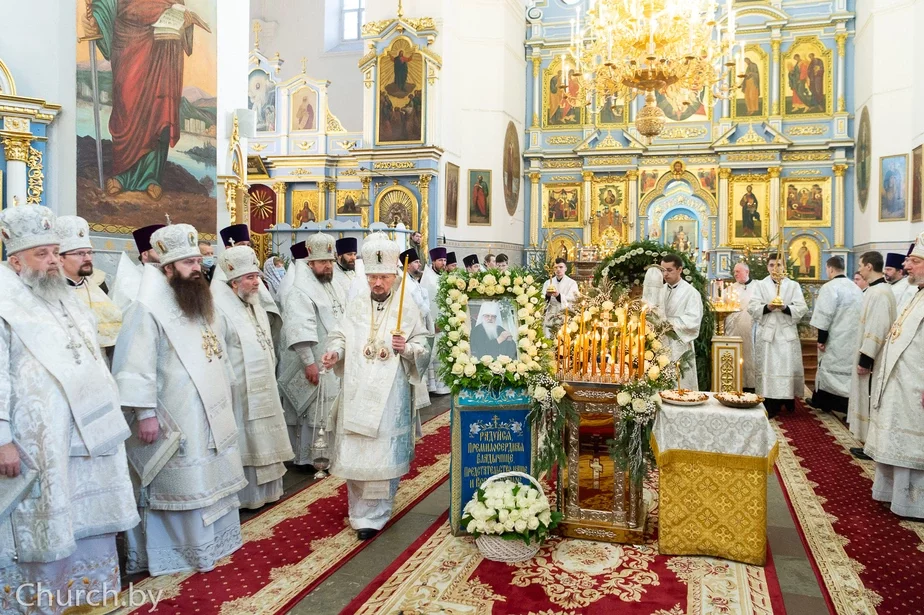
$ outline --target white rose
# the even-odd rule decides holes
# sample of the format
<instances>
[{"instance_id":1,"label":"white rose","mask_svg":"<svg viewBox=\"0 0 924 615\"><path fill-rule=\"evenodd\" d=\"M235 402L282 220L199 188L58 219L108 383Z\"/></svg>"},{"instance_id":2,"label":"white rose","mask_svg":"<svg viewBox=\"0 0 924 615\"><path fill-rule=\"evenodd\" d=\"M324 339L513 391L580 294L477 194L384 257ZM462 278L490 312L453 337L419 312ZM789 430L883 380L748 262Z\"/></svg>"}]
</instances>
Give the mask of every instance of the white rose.
<instances>
[{"instance_id":1,"label":"white rose","mask_svg":"<svg viewBox=\"0 0 924 615\"><path fill-rule=\"evenodd\" d=\"M509 286L511 282L510 277L508 276L504 276L500 278L499 283L501 285L505 286Z\"/></svg>"},{"instance_id":2,"label":"white rose","mask_svg":"<svg viewBox=\"0 0 924 615\"><path fill-rule=\"evenodd\" d=\"M523 284L523 280L522 277L518 277L520 276L516 277L515 277L513 281L514 285L519 286Z\"/></svg>"},{"instance_id":3,"label":"white rose","mask_svg":"<svg viewBox=\"0 0 924 615\"><path fill-rule=\"evenodd\" d=\"M462 351L467 352L470 350L470 343L464 340L460 340L457 347L461 349Z\"/></svg>"},{"instance_id":4,"label":"white rose","mask_svg":"<svg viewBox=\"0 0 924 615\"><path fill-rule=\"evenodd\" d=\"M479 284L476 288L476 289L478 293L483 295L486 293L486 289L485 285L481 284Z\"/></svg>"},{"instance_id":5,"label":"white rose","mask_svg":"<svg viewBox=\"0 0 924 615\"><path fill-rule=\"evenodd\" d=\"M471 363L471 357L466 353L460 353L460 354L457 359L457 362L461 363L464 365L467 363Z\"/></svg>"},{"instance_id":6,"label":"white rose","mask_svg":"<svg viewBox=\"0 0 924 615\"><path fill-rule=\"evenodd\" d=\"M458 302L461 306L467 305L467 304L469 300L467 295L463 295L459 297Z\"/></svg>"},{"instance_id":7,"label":"white rose","mask_svg":"<svg viewBox=\"0 0 924 615\"><path fill-rule=\"evenodd\" d=\"M542 385L537 385L533 392L533 397L538 400L544 400L548 394L548 390L541 386Z\"/></svg>"},{"instance_id":8,"label":"white rose","mask_svg":"<svg viewBox=\"0 0 924 615\"><path fill-rule=\"evenodd\" d=\"M479 362L479 359L476 357L470 357L470 358L469 362L473 365L477 366Z\"/></svg>"},{"instance_id":9,"label":"white rose","mask_svg":"<svg viewBox=\"0 0 924 615\"><path fill-rule=\"evenodd\" d=\"M453 366L451 372L454 375L458 376L462 375L464 370L466 366L460 362L456 362Z\"/></svg>"},{"instance_id":10,"label":"white rose","mask_svg":"<svg viewBox=\"0 0 924 615\"><path fill-rule=\"evenodd\" d=\"M529 502L529 500L534 500L538 497L539 493L535 488L531 487L527 489L526 494L526 498Z\"/></svg>"},{"instance_id":11,"label":"white rose","mask_svg":"<svg viewBox=\"0 0 924 615\"><path fill-rule=\"evenodd\" d=\"M476 278L472 278L469 280L468 287L469 291L473 290L477 288L479 284L479 282Z\"/></svg>"},{"instance_id":12,"label":"white rose","mask_svg":"<svg viewBox=\"0 0 924 615\"><path fill-rule=\"evenodd\" d=\"M502 524L506 532L511 532L515 530L515 522L509 519L508 519L506 523Z\"/></svg>"},{"instance_id":13,"label":"white rose","mask_svg":"<svg viewBox=\"0 0 924 615\"><path fill-rule=\"evenodd\" d=\"M553 399L556 403L560 401L566 394L564 387L560 386L555 386L551 391L551 395Z\"/></svg>"},{"instance_id":14,"label":"white rose","mask_svg":"<svg viewBox=\"0 0 924 615\"><path fill-rule=\"evenodd\" d=\"M658 379L660 375L660 370L658 366L652 366L648 371L648 375L649 379L653 381Z\"/></svg>"},{"instance_id":15,"label":"white rose","mask_svg":"<svg viewBox=\"0 0 924 615\"><path fill-rule=\"evenodd\" d=\"M514 497L511 492L504 496L503 503L504 507L511 509L515 507L515 501Z\"/></svg>"},{"instance_id":16,"label":"white rose","mask_svg":"<svg viewBox=\"0 0 924 615\"><path fill-rule=\"evenodd\" d=\"M454 288L450 290L448 294L450 298L454 300L458 298L461 294L460 290Z\"/></svg>"},{"instance_id":17,"label":"white rose","mask_svg":"<svg viewBox=\"0 0 924 615\"><path fill-rule=\"evenodd\" d=\"M528 329L526 333L527 337L530 341L534 341L535 340L537 336L537 332L535 330L529 329Z\"/></svg>"},{"instance_id":18,"label":"white rose","mask_svg":"<svg viewBox=\"0 0 924 615\"><path fill-rule=\"evenodd\" d=\"M516 521L521 518L520 512L518 508L514 508L514 509L510 511L508 519L515 521Z\"/></svg>"},{"instance_id":19,"label":"white rose","mask_svg":"<svg viewBox=\"0 0 924 615\"><path fill-rule=\"evenodd\" d=\"M534 280L533 276L531 275L527 275L525 279L525 283L528 284L533 284Z\"/></svg>"},{"instance_id":20,"label":"white rose","mask_svg":"<svg viewBox=\"0 0 924 615\"><path fill-rule=\"evenodd\" d=\"M450 302L449 307L452 312L456 312L460 310L461 310L461 305L457 302Z\"/></svg>"},{"instance_id":21,"label":"white rose","mask_svg":"<svg viewBox=\"0 0 924 615\"><path fill-rule=\"evenodd\" d=\"M518 310L518 317L522 319L526 319L525 318L528 314L527 309L524 307Z\"/></svg>"},{"instance_id":22,"label":"white rose","mask_svg":"<svg viewBox=\"0 0 924 615\"><path fill-rule=\"evenodd\" d=\"M632 400L632 407L635 412L639 414L645 412L647 404L646 399L636 398Z\"/></svg>"},{"instance_id":23,"label":"white rose","mask_svg":"<svg viewBox=\"0 0 924 615\"><path fill-rule=\"evenodd\" d=\"M497 282L497 281L494 275L490 274L487 274L489 275L484 276L483 280L482 280L485 285L489 285L494 286Z\"/></svg>"},{"instance_id":24,"label":"white rose","mask_svg":"<svg viewBox=\"0 0 924 615\"><path fill-rule=\"evenodd\" d=\"M532 517L527 521L527 526L529 530L534 530L538 529L539 525L539 519L536 517Z\"/></svg>"},{"instance_id":25,"label":"white rose","mask_svg":"<svg viewBox=\"0 0 924 615\"><path fill-rule=\"evenodd\" d=\"M465 281L459 278L456 278L454 283L457 289L462 290L466 289L466 285Z\"/></svg>"},{"instance_id":26,"label":"white rose","mask_svg":"<svg viewBox=\"0 0 924 615\"><path fill-rule=\"evenodd\" d=\"M503 508L499 510L498 517L498 521L501 523L505 523L508 519L510 514L507 510Z\"/></svg>"},{"instance_id":27,"label":"white rose","mask_svg":"<svg viewBox=\"0 0 924 615\"><path fill-rule=\"evenodd\" d=\"M518 345L520 348L525 350L532 346L533 344L528 337L525 337L520 339Z\"/></svg>"},{"instance_id":28,"label":"white rose","mask_svg":"<svg viewBox=\"0 0 924 615\"><path fill-rule=\"evenodd\" d=\"M517 362L516 366L516 370L519 375L525 375L528 369L526 364L522 362Z\"/></svg>"},{"instance_id":29,"label":"white rose","mask_svg":"<svg viewBox=\"0 0 924 615\"><path fill-rule=\"evenodd\" d=\"M669 362L669 357L665 354L660 354L657 359L658 365L662 368L666 367Z\"/></svg>"},{"instance_id":30,"label":"white rose","mask_svg":"<svg viewBox=\"0 0 924 615\"><path fill-rule=\"evenodd\" d=\"M518 519L515 523L515 530L520 533L526 532L528 525L527 521L522 519Z\"/></svg>"},{"instance_id":31,"label":"white rose","mask_svg":"<svg viewBox=\"0 0 924 615\"><path fill-rule=\"evenodd\" d=\"M456 327L460 324L459 322L459 318L454 316L448 319L448 324L452 327Z\"/></svg>"},{"instance_id":32,"label":"white rose","mask_svg":"<svg viewBox=\"0 0 924 615\"><path fill-rule=\"evenodd\" d=\"M527 349L527 353L530 357L534 357L538 355L538 349L534 346L532 346Z\"/></svg>"},{"instance_id":33,"label":"white rose","mask_svg":"<svg viewBox=\"0 0 924 615\"><path fill-rule=\"evenodd\" d=\"M653 360L655 355L651 350L645 352L645 360L649 361Z\"/></svg>"},{"instance_id":34,"label":"white rose","mask_svg":"<svg viewBox=\"0 0 924 615\"><path fill-rule=\"evenodd\" d=\"M602 307L604 311L610 311L613 309L614 305L613 301L608 300L603 302Z\"/></svg>"},{"instance_id":35,"label":"white rose","mask_svg":"<svg viewBox=\"0 0 924 615\"><path fill-rule=\"evenodd\" d=\"M500 523L495 523L493 529L493 533L499 535L504 533L505 532L505 528L504 524Z\"/></svg>"},{"instance_id":36,"label":"white rose","mask_svg":"<svg viewBox=\"0 0 924 615\"><path fill-rule=\"evenodd\" d=\"M464 367L464 375L468 377L472 377L476 373L476 369L475 365L469 364Z\"/></svg>"},{"instance_id":37,"label":"white rose","mask_svg":"<svg viewBox=\"0 0 924 615\"><path fill-rule=\"evenodd\" d=\"M495 294L499 295L504 294L505 290L504 286L498 284L493 287L494 289Z\"/></svg>"},{"instance_id":38,"label":"white rose","mask_svg":"<svg viewBox=\"0 0 924 615\"><path fill-rule=\"evenodd\" d=\"M489 355L485 355L481 357L480 361L483 365L487 366L488 365L493 361L493 357Z\"/></svg>"},{"instance_id":39,"label":"white rose","mask_svg":"<svg viewBox=\"0 0 924 615\"><path fill-rule=\"evenodd\" d=\"M461 336L461 334L458 330L454 330L447 333L448 337L451 341L455 342L459 340Z\"/></svg>"},{"instance_id":40,"label":"white rose","mask_svg":"<svg viewBox=\"0 0 924 615\"><path fill-rule=\"evenodd\" d=\"M545 526L549 526L551 522L551 511L546 511L538 515L538 520Z\"/></svg>"},{"instance_id":41,"label":"white rose","mask_svg":"<svg viewBox=\"0 0 924 615\"><path fill-rule=\"evenodd\" d=\"M497 360L500 364L505 365L511 362L512 360L511 358L505 355L502 354L497 357Z\"/></svg>"},{"instance_id":42,"label":"white rose","mask_svg":"<svg viewBox=\"0 0 924 615\"><path fill-rule=\"evenodd\" d=\"M528 367L530 371L538 371L542 368L541 367L538 362L534 360L530 360L528 364Z\"/></svg>"},{"instance_id":43,"label":"white rose","mask_svg":"<svg viewBox=\"0 0 924 615\"><path fill-rule=\"evenodd\" d=\"M458 357L461 352L462 352L460 348L458 347L453 347L451 351L451 356L454 358Z\"/></svg>"},{"instance_id":44,"label":"white rose","mask_svg":"<svg viewBox=\"0 0 924 615\"><path fill-rule=\"evenodd\" d=\"M651 348L656 352L660 350L662 347L661 341L655 340L651 343Z\"/></svg>"},{"instance_id":45,"label":"white rose","mask_svg":"<svg viewBox=\"0 0 924 615\"><path fill-rule=\"evenodd\" d=\"M500 362L495 361L488 367L493 373L498 375L503 374L504 370L504 366L499 363Z\"/></svg>"},{"instance_id":46,"label":"white rose","mask_svg":"<svg viewBox=\"0 0 924 615\"><path fill-rule=\"evenodd\" d=\"M632 398L628 392L622 391L617 394L617 404L621 406L626 406L631 403Z\"/></svg>"},{"instance_id":47,"label":"white rose","mask_svg":"<svg viewBox=\"0 0 924 615\"><path fill-rule=\"evenodd\" d=\"M505 368L508 373L515 373L516 369L516 366L512 363L508 363Z\"/></svg>"}]
</instances>

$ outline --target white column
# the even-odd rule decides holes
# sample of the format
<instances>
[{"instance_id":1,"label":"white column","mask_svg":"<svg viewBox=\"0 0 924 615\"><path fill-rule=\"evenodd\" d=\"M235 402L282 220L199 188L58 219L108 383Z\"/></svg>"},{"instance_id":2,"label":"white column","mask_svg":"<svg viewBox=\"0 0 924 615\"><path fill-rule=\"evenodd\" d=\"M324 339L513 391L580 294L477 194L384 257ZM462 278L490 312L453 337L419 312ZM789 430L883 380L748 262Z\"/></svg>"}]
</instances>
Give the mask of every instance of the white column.
<instances>
[{"instance_id":1,"label":"white column","mask_svg":"<svg viewBox=\"0 0 924 615\"><path fill-rule=\"evenodd\" d=\"M627 215L629 222L634 228L634 234L629 234L629 240L632 241L643 239L640 235L641 231L641 225L639 221L638 210L638 169L629 169L626 174L628 182L628 204Z\"/></svg>"},{"instance_id":2,"label":"white column","mask_svg":"<svg viewBox=\"0 0 924 615\"><path fill-rule=\"evenodd\" d=\"M32 136L30 133L14 136L4 136L2 140L6 162L6 190L7 198L6 207L14 206L14 202L22 205L26 204L28 192L27 169L27 164Z\"/></svg>"},{"instance_id":3,"label":"white column","mask_svg":"<svg viewBox=\"0 0 924 615\"><path fill-rule=\"evenodd\" d=\"M529 177L531 182L530 203L530 247L534 248L538 247L539 234L540 202L540 178L541 174L538 172L530 172Z\"/></svg>"},{"instance_id":4,"label":"white column","mask_svg":"<svg viewBox=\"0 0 924 615\"><path fill-rule=\"evenodd\" d=\"M781 199L780 194L781 192L780 167L770 167L768 171L770 178L770 216L771 234L775 233L778 234L782 232L784 221L780 219Z\"/></svg>"},{"instance_id":5,"label":"white column","mask_svg":"<svg viewBox=\"0 0 924 615\"><path fill-rule=\"evenodd\" d=\"M588 246L591 242L591 222L590 217L592 213L592 181L595 175L590 171L584 171L582 175L584 183L584 201L583 205L584 215L584 227L583 244Z\"/></svg>"},{"instance_id":6,"label":"white column","mask_svg":"<svg viewBox=\"0 0 924 615\"><path fill-rule=\"evenodd\" d=\"M729 241L727 224L725 222L730 214L728 210L728 202L729 178L731 175L731 169L725 168L719 168L718 199L719 222L718 229L718 244L712 248L714 249L718 247L727 245Z\"/></svg>"},{"instance_id":7,"label":"white column","mask_svg":"<svg viewBox=\"0 0 924 615\"><path fill-rule=\"evenodd\" d=\"M848 165L842 164L835 164L833 167L835 177L834 200L834 248L842 248L845 244L845 218L846 214L845 201L845 176Z\"/></svg>"}]
</instances>

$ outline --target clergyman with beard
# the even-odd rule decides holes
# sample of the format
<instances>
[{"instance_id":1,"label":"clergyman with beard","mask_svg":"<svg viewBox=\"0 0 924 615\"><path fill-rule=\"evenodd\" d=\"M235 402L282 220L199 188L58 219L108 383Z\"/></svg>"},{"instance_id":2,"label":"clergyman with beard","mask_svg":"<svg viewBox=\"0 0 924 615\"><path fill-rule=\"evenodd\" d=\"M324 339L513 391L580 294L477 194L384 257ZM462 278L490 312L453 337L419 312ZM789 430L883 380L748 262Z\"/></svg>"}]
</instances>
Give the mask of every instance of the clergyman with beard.
<instances>
[{"instance_id":1,"label":"clergyman with beard","mask_svg":"<svg viewBox=\"0 0 924 615\"><path fill-rule=\"evenodd\" d=\"M224 321L216 316L212 294L202 272L197 230L188 224L173 224L157 230L150 239L161 265L146 265L137 297L126 313L113 358L113 373L120 388L122 408L129 418L134 437L128 441L128 455L133 467L142 524L126 534L129 574L148 570L152 576L180 572L207 571L242 545L237 492L247 486L238 445L238 431L233 410ZM152 466L140 463L147 458L159 460ZM176 444L177 433L182 435L182 444Z\"/></svg>"},{"instance_id":2,"label":"clergyman with beard","mask_svg":"<svg viewBox=\"0 0 924 615\"><path fill-rule=\"evenodd\" d=\"M333 279L334 283L340 286L345 297L349 295L350 289L356 279L356 261L358 240L353 237L344 237L335 241L336 259L336 263L333 269Z\"/></svg>"},{"instance_id":3,"label":"clergyman with beard","mask_svg":"<svg viewBox=\"0 0 924 615\"><path fill-rule=\"evenodd\" d=\"M87 592L69 592L71 586L100 588L120 579L115 534L137 525L138 519L123 443L130 433L119 407L118 390L101 355L91 314L76 301L61 272L53 211L41 205L20 205L0 211L0 234L9 259L0 268L0 387L5 401L0 405L0 499L13 495L11 506L0 510L0 578L12 605L12 612L58 612L86 607ZM17 610L16 601L26 610Z\"/></svg>"},{"instance_id":4,"label":"clergyman with beard","mask_svg":"<svg viewBox=\"0 0 924 615\"><path fill-rule=\"evenodd\" d=\"M500 324L500 312L498 302L490 301L483 304L479 312L477 322L471 333L470 341L472 355L480 357L486 355L496 358L503 355L512 359L517 357L517 344L511 333Z\"/></svg>"},{"instance_id":5,"label":"clergyman with beard","mask_svg":"<svg viewBox=\"0 0 924 615\"><path fill-rule=\"evenodd\" d=\"M335 265L334 238L327 234L315 233L305 241L306 266L298 266L294 271L293 286L284 294L282 308L286 315L282 332L279 383L290 439L295 455L294 463L311 473L314 459L311 451L317 428L323 426L340 388L339 378L331 372L320 374L319 366L328 335L336 326L345 310L346 300L341 286L333 282Z\"/></svg>"},{"instance_id":6,"label":"clergyman with beard","mask_svg":"<svg viewBox=\"0 0 924 615\"><path fill-rule=\"evenodd\" d=\"M238 495L242 508L255 509L279 499L283 493L282 479L286 469L283 463L294 458L278 393L275 372L275 355L268 316L259 299L259 288L262 283L258 260L254 250L246 245L227 248L219 257L217 266L221 268L227 281L211 287L219 317L224 321L226 351L233 371L232 398L240 438L238 443L248 484Z\"/></svg>"}]
</instances>

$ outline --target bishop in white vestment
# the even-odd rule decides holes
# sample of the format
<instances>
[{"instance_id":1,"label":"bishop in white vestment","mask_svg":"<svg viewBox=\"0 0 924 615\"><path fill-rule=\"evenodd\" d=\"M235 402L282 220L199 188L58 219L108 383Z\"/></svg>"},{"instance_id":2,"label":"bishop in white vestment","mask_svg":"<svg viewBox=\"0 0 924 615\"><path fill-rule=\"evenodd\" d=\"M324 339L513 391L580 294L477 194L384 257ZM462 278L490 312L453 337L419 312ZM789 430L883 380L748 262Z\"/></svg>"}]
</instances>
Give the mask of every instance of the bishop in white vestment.
<instances>
[{"instance_id":1,"label":"bishop in white vestment","mask_svg":"<svg viewBox=\"0 0 924 615\"><path fill-rule=\"evenodd\" d=\"M306 263L298 263L295 268L293 286L284 293L283 302L284 325L281 340L281 355L279 371L279 385L291 442L295 455L295 464L308 466L313 465L312 447L315 441L317 428L325 424L332 404L340 390L340 380L333 372L320 374L320 362L328 336L342 317L346 304L341 287L333 282L334 252L334 238L322 233L315 233L305 243Z\"/></svg>"},{"instance_id":2,"label":"bishop in white vestment","mask_svg":"<svg viewBox=\"0 0 924 615\"><path fill-rule=\"evenodd\" d=\"M334 368L343 375L344 386L331 422L336 432L331 474L347 480L350 523L362 540L373 537L390 519L400 477L408 472L413 455L417 419L412 390L412 386L423 386L430 354L429 335L417 305L407 296L402 303L394 267L401 249L383 233L377 232L366 237L362 251L370 292L351 301L345 317L329 336L323 361L326 369Z\"/></svg>"},{"instance_id":3,"label":"bishop in white vestment","mask_svg":"<svg viewBox=\"0 0 924 615\"><path fill-rule=\"evenodd\" d=\"M737 299L740 310L730 314L726 317L725 326L726 335L736 336L742 338L743 370L743 383L742 387L746 390L753 390L755 386L754 343L753 333L754 325L753 319L748 311L748 307L754 288L754 282L750 277L749 266L744 262L740 262L735 265L733 272L735 283L728 287Z\"/></svg>"},{"instance_id":4,"label":"bishop in white vestment","mask_svg":"<svg viewBox=\"0 0 924 615\"><path fill-rule=\"evenodd\" d=\"M796 282L784 276L784 262L774 254L768 260L770 275L756 283L747 309L756 323L755 340L756 393L765 397L765 405L771 418L777 415L784 406L793 412L795 398L804 395L804 375L801 346L797 325L808 309L803 296L801 286ZM779 295L776 282L773 277L779 278ZM781 303L774 300L780 296Z\"/></svg>"},{"instance_id":5,"label":"bishop in white vestment","mask_svg":"<svg viewBox=\"0 0 924 615\"><path fill-rule=\"evenodd\" d=\"M443 382L439 376L440 365L437 348L440 333L436 324L439 318L439 309L437 301L441 277L446 266L447 250L443 247L437 247L430 250L430 264L425 267L420 285L427 291L430 304L430 313L434 324L435 336L433 340L430 365L428 371L428 391L437 395L445 395L450 393L449 387Z\"/></svg>"},{"instance_id":6,"label":"bishop in white vestment","mask_svg":"<svg viewBox=\"0 0 924 615\"><path fill-rule=\"evenodd\" d=\"M150 242L151 235L158 229L163 227L163 224L155 224L135 229L132 233L139 254L138 258L139 262L135 263L125 252L121 253L117 271L112 286L109 290L109 295L113 302L124 313L130 306L137 296L141 281L144 265L150 263L157 263L158 257Z\"/></svg>"},{"instance_id":7,"label":"bishop in white vestment","mask_svg":"<svg viewBox=\"0 0 924 615\"><path fill-rule=\"evenodd\" d=\"M702 298L699 292L682 277L683 263L678 256L670 254L662 258L661 265L665 284L663 313L666 320L672 327L677 339L670 339L671 360L675 362L680 361L682 366L681 373L681 387L690 390L699 390L696 361L694 353L694 341L698 338L703 314ZM688 363L684 357L689 357Z\"/></svg>"},{"instance_id":8,"label":"bishop in white vestment","mask_svg":"<svg viewBox=\"0 0 924 615\"><path fill-rule=\"evenodd\" d=\"M276 364L268 317L257 296L262 282L256 253L248 246L235 246L225 250L219 257L218 264L228 282L211 286L216 306L224 322L226 351L233 371L232 398L239 433L238 446L248 484L238 495L242 508L256 509L283 496L282 478L286 470L284 463L294 457L278 392L275 371Z\"/></svg>"},{"instance_id":9,"label":"bishop in white vestment","mask_svg":"<svg viewBox=\"0 0 924 615\"><path fill-rule=\"evenodd\" d=\"M127 444L143 524L127 534L127 568L132 574L146 569L154 576L189 571L207 571L242 545L237 493L247 485L237 444L238 434L231 398L231 371L222 341L226 337L223 320L215 315L212 295L202 273L197 231L188 224L173 224L156 231L150 238L160 258L161 266L146 265L138 297L126 315L114 355L113 370L134 435Z\"/></svg>"},{"instance_id":10,"label":"bishop in white vestment","mask_svg":"<svg viewBox=\"0 0 924 615\"><path fill-rule=\"evenodd\" d=\"M93 255L89 226L86 220L77 216L59 216L55 224L55 230L60 242L60 253L63 272L68 283L81 303L93 313L97 322L97 337L107 363L111 360L111 354L114 348L122 322L122 311L107 295L101 286L105 279L105 273L101 271L94 272Z\"/></svg>"},{"instance_id":11,"label":"bishop in white vestment","mask_svg":"<svg viewBox=\"0 0 924 615\"><path fill-rule=\"evenodd\" d=\"M924 379L921 374L921 367L924 363L924 232L918 238L907 262L909 284L919 289L901 311L890 329L888 340L884 343L875 368L869 430L864 451L876 461L876 471L872 491L873 500L891 503L891 511L899 516L924 519L924 397Z\"/></svg>"},{"instance_id":12,"label":"bishop in white vestment","mask_svg":"<svg viewBox=\"0 0 924 615\"><path fill-rule=\"evenodd\" d=\"M543 325L545 336L551 337L551 325L553 321L563 310L567 310L579 294L578 283L567 275L567 262L562 258L557 258L554 265L553 277L543 283L542 294L546 301L546 308Z\"/></svg>"},{"instance_id":13,"label":"bishop in white vestment","mask_svg":"<svg viewBox=\"0 0 924 615\"><path fill-rule=\"evenodd\" d=\"M863 299L863 293L854 282L846 277L843 259L837 255L828 259L826 266L829 281L822 286L816 299L811 324L818 332L819 361L815 384L816 388L812 401L814 406L825 411L847 412L851 378L855 372L856 356L858 347L856 331Z\"/></svg>"},{"instance_id":14,"label":"bishop in white vestment","mask_svg":"<svg viewBox=\"0 0 924 615\"><path fill-rule=\"evenodd\" d=\"M92 315L73 296L60 270L54 213L41 205L21 205L0 211L0 234L10 259L0 267L0 613L59 613L72 607L85 607L108 591L107 607L114 608L114 596L121 588L115 535L139 523L123 444L130 432L120 410L118 390L101 354ZM62 601L51 605L50 594Z\"/></svg>"},{"instance_id":15,"label":"bishop in white vestment","mask_svg":"<svg viewBox=\"0 0 924 615\"><path fill-rule=\"evenodd\" d=\"M858 323L857 339L859 346L858 354L854 358L847 418L847 422L852 434L862 443L866 441L869 425L871 384L871 373L875 366L881 349L887 338L889 330L897 315L895 297L883 274L883 257L878 251L869 251L859 257L859 272L869 284L864 293ZM867 457L860 446L851 448L851 452L856 456L863 458Z\"/></svg>"}]
</instances>

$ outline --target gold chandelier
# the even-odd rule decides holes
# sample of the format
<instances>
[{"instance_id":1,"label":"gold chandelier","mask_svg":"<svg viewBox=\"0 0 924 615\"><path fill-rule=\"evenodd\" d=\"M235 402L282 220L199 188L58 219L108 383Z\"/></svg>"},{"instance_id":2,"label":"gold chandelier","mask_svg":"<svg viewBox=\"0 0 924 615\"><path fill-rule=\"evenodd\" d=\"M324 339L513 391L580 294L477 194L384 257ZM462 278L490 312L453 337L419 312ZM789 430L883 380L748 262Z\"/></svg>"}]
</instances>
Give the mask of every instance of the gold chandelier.
<instances>
[{"instance_id":1,"label":"gold chandelier","mask_svg":"<svg viewBox=\"0 0 924 615\"><path fill-rule=\"evenodd\" d=\"M729 98L733 92L729 84L729 74L738 65L737 73L743 72L743 53L735 38L734 10L732 0L728 0L725 32L716 21L716 4L711 0L589 0L589 7L582 22L580 8L571 22L571 38L569 50L562 56L562 77L566 87L568 78L579 78L588 103L614 105L618 99L630 103L639 93L645 93L646 104L636 118L636 129L649 140L660 133L665 123L665 114L657 105L655 93L661 93L685 105L698 103L700 93L707 87L715 98Z\"/></svg>"}]
</instances>

